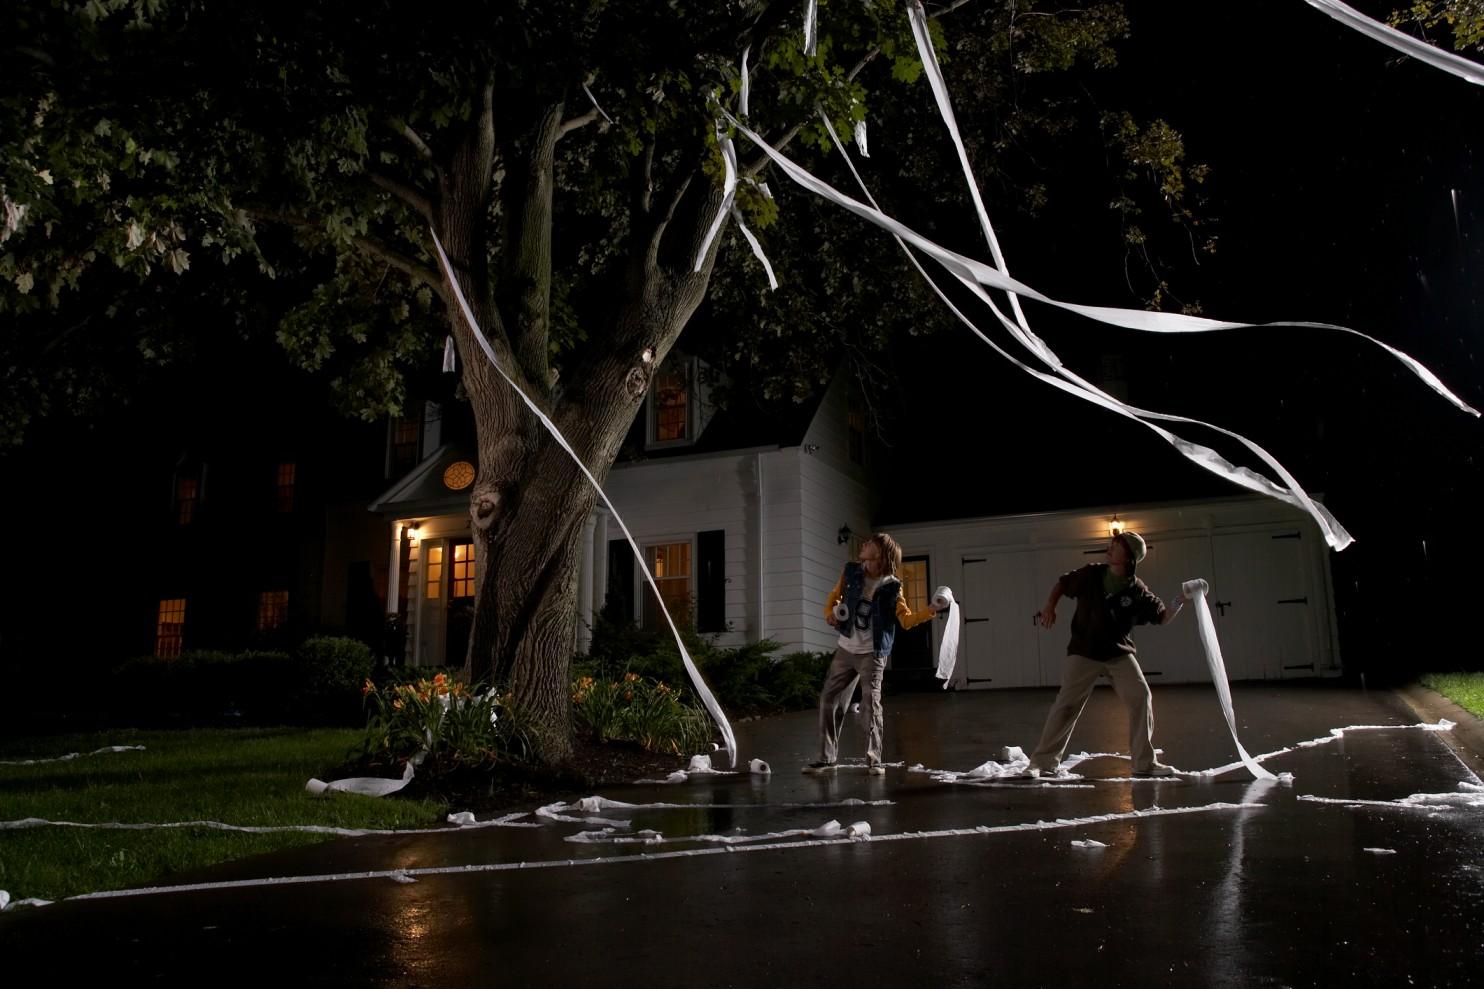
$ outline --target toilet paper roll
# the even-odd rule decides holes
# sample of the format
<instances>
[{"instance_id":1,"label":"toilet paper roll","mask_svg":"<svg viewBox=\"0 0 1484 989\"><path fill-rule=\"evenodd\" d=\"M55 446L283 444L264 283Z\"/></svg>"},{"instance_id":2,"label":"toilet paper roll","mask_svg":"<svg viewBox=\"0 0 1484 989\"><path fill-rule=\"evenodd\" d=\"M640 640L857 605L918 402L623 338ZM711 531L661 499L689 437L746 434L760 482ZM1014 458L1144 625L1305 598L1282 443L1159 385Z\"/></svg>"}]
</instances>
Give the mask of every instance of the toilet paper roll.
<instances>
[{"instance_id":1,"label":"toilet paper roll","mask_svg":"<svg viewBox=\"0 0 1484 989\"><path fill-rule=\"evenodd\" d=\"M763 759L753 759L750 763L750 769L753 774L762 775L767 775L771 774L771 768Z\"/></svg>"},{"instance_id":2,"label":"toilet paper roll","mask_svg":"<svg viewBox=\"0 0 1484 989\"><path fill-rule=\"evenodd\" d=\"M961 612L950 588L946 586L941 586L934 592L933 601L936 606L947 611L946 623L943 631L940 645L938 667L935 675L942 680L945 690L952 681L953 673L956 663L962 624Z\"/></svg>"},{"instance_id":3,"label":"toilet paper roll","mask_svg":"<svg viewBox=\"0 0 1484 989\"><path fill-rule=\"evenodd\" d=\"M837 603L834 609L834 617L837 624L847 622L850 617L850 613L844 601Z\"/></svg>"}]
</instances>

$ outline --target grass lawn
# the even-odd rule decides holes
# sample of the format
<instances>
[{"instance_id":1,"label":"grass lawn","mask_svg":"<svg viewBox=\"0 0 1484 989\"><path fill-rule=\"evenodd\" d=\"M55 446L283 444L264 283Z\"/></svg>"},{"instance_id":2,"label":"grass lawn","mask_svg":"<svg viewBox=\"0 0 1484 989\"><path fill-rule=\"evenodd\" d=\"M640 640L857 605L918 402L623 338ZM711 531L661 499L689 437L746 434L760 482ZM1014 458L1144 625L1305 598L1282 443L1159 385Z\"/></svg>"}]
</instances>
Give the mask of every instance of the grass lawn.
<instances>
[{"instance_id":1,"label":"grass lawn","mask_svg":"<svg viewBox=\"0 0 1484 989\"><path fill-rule=\"evenodd\" d=\"M319 825L353 828L408 828L429 826L441 821L448 810L444 802L336 794L312 796L303 789L309 777L322 777L351 757L361 738L359 730L267 728L178 731L127 731L0 742L0 761L51 757L116 745L143 745L145 749L28 766L0 765L0 822L29 818L90 823L161 823L200 820L252 826ZM57 899L92 891L148 885L172 875L247 856L327 840L330 836L302 833L246 834L203 828L127 831L44 826L29 828L0 828L0 886L14 898Z\"/></svg>"},{"instance_id":2,"label":"grass lawn","mask_svg":"<svg viewBox=\"0 0 1484 989\"><path fill-rule=\"evenodd\" d=\"M1479 718L1484 716L1484 673L1470 673L1426 674L1420 679L1423 685L1447 697Z\"/></svg>"}]
</instances>

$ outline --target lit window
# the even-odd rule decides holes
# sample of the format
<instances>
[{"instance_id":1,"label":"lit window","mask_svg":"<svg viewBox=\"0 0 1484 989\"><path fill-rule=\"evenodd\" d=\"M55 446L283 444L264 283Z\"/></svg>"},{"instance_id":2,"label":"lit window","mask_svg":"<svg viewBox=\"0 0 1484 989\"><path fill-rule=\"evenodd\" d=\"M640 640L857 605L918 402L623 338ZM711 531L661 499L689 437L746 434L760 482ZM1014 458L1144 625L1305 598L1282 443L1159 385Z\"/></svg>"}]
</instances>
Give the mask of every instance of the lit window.
<instances>
[{"instance_id":1,"label":"lit window","mask_svg":"<svg viewBox=\"0 0 1484 989\"><path fill-rule=\"evenodd\" d=\"M664 442L684 440L688 438L688 390L686 374L683 369L663 369L656 375L653 392L655 427L654 442Z\"/></svg>"},{"instance_id":2,"label":"lit window","mask_svg":"<svg viewBox=\"0 0 1484 989\"><path fill-rule=\"evenodd\" d=\"M285 623L287 616L289 591L285 590L264 591L259 596L258 619L257 627L260 632L267 632L281 628Z\"/></svg>"},{"instance_id":3,"label":"lit window","mask_svg":"<svg viewBox=\"0 0 1484 989\"><path fill-rule=\"evenodd\" d=\"M177 521L179 525L187 525L192 522L198 499L199 483L195 477L180 477L177 481L176 495L177 511Z\"/></svg>"},{"instance_id":4,"label":"lit window","mask_svg":"<svg viewBox=\"0 0 1484 989\"><path fill-rule=\"evenodd\" d=\"M691 543L686 542L651 546L645 550L645 559L657 586L666 609L678 625L688 623L690 615L691 581ZM646 604L645 625L650 628L661 628L665 625L663 615L655 603L652 590L645 595Z\"/></svg>"},{"instance_id":5,"label":"lit window","mask_svg":"<svg viewBox=\"0 0 1484 989\"><path fill-rule=\"evenodd\" d=\"M902 583L902 590L908 607L915 613L926 610L929 604L928 573L928 560L919 558L904 561L898 574Z\"/></svg>"},{"instance_id":6,"label":"lit window","mask_svg":"<svg viewBox=\"0 0 1484 989\"><path fill-rule=\"evenodd\" d=\"M426 598L431 599L439 599L441 595L441 584L443 576L443 547L439 545L426 546L427 557L426 564Z\"/></svg>"},{"instance_id":7,"label":"lit window","mask_svg":"<svg viewBox=\"0 0 1484 989\"><path fill-rule=\"evenodd\" d=\"M282 462L277 465L276 474L276 503L278 512L292 512L294 507L294 494L296 466L293 462Z\"/></svg>"},{"instance_id":8,"label":"lit window","mask_svg":"<svg viewBox=\"0 0 1484 989\"><path fill-rule=\"evenodd\" d=\"M186 599L162 599L159 604L157 626L156 655L163 657L175 657L180 655L183 647L183 634L185 618Z\"/></svg>"},{"instance_id":9,"label":"lit window","mask_svg":"<svg viewBox=\"0 0 1484 989\"><path fill-rule=\"evenodd\" d=\"M455 598L470 598L474 596L475 588L475 566L476 552L473 542L464 542L453 545L453 567L451 589L451 596Z\"/></svg>"}]
</instances>

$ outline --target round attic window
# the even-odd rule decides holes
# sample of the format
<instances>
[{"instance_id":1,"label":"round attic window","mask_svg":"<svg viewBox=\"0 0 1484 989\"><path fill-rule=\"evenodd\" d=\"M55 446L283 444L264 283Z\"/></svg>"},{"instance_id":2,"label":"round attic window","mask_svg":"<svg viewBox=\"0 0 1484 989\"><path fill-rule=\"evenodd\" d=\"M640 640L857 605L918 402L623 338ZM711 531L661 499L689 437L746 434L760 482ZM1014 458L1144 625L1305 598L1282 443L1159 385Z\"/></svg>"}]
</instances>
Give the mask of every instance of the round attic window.
<instances>
[{"instance_id":1,"label":"round attic window","mask_svg":"<svg viewBox=\"0 0 1484 989\"><path fill-rule=\"evenodd\" d=\"M458 461L448 465L443 474L443 481L446 487L456 491L465 489L473 483L475 476L475 469L472 464L466 461Z\"/></svg>"}]
</instances>

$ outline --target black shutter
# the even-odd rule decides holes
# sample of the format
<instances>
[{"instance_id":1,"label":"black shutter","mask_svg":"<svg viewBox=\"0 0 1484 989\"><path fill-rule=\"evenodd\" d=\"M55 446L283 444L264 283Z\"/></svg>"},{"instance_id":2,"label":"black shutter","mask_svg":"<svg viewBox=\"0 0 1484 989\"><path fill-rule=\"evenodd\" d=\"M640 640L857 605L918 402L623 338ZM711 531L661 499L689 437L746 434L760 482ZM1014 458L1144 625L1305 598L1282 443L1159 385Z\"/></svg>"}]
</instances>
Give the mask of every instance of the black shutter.
<instances>
[{"instance_id":1,"label":"black shutter","mask_svg":"<svg viewBox=\"0 0 1484 989\"><path fill-rule=\"evenodd\" d=\"M635 592L634 555L627 540L610 540L608 547L608 577L604 607L605 617L617 624L633 623L635 611Z\"/></svg>"},{"instance_id":2,"label":"black shutter","mask_svg":"<svg viewBox=\"0 0 1484 989\"><path fill-rule=\"evenodd\" d=\"M697 631L703 633L719 633L725 631L725 530L710 530L697 533L698 557L697 582Z\"/></svg>"}]
</instances>

